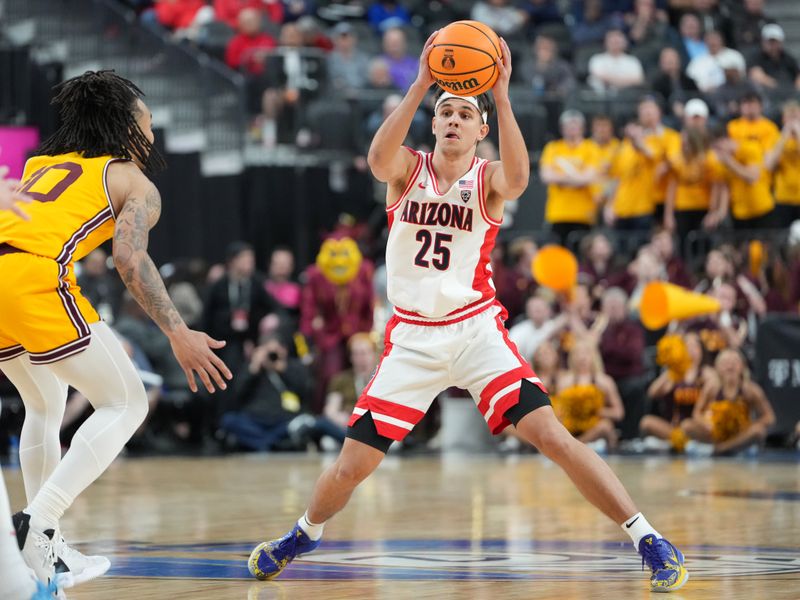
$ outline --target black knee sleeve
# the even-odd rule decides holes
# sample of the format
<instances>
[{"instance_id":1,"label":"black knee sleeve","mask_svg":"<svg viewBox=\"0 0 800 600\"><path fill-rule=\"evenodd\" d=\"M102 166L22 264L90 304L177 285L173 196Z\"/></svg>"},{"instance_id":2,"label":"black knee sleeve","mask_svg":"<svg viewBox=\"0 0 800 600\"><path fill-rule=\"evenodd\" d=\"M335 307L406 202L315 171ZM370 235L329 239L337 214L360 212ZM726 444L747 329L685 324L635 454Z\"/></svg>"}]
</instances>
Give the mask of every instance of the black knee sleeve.
<instances>
[{"instance_id":1,"label":"black knee sleeve","mask_svg":"<svg viewBox=\"0 0 800 600\"><path fill-rule=\"evenodd\" d=\"M359 418L353 426L348 427L346 437L350 438L370 446L384 453L386 453L394 440L390 438L380 435L378 432L371 413L368 410L364 415Z\"/></svg>"},{"instance_id":2,"label":"black knee sleeve","mask_svg":"<svg viewBox=\"0 0 800 600\"><path fill-rule=\"evenodd\" d=\"M542 391L538 386L523 378L521 384L518 403L507 410L503 416L515 426L528 414L541 407L550 405L550 400L547 394Z\"/></svg>"}]
</instances>

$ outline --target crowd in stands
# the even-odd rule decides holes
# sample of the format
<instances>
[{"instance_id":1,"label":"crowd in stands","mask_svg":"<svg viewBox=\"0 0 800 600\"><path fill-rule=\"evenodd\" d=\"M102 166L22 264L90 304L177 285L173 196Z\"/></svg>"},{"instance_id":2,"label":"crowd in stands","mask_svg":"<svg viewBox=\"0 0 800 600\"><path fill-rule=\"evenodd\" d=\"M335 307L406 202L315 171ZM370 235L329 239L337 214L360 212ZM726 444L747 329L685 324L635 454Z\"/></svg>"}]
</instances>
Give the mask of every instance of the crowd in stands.
<instances>
[{"instance_id":1,"label":"crowd in stands","mask_svg":"<svg viewBox=\"0 0 800 600\"><path fill-rule=\"evenodd\" d=\"M677 129L683 125L686 102L701 98L707 106L711 123L724 122L737 113L739 98L749 91L768 99L764 114L777 121L783 101L793 98L800 83L800 71L795 57L785 49L786 35L780 24L770 17L766 0L495 0L485 1L253 0L125 0L138 10L142 22L205 50L248 78L250 109L252 113L251 140L270 147L279 144L329 148L331 142L314 138L314 108L344 102L357 121L366 122L389 95L405 92L416 74L420 47L430 32L454 20L470 18L485 22L506 38L514 56L512 91L520 102L547 105L546 129L550 138L559 136L557 117L565 107L593 114L611 106L614 125L621 131L627 119L635 117L635 101L648 91L662 107L665 124ZM361 153L370 138L368 129L354 139L333 140L344 150Z\"/></svg>"},{"instance_id":2,"label":"crowd in stands","mask_svg":"<svg viewBox=\"0 0 800 600\"><path fill-rule=\"evenodd\" d=\"M541 286L533 277L530 265L541 247L534 236L518 236L498 245L492 259L498 298L508 311L509 336L549 389L554 408L568 430L600 451L673 451L703 454L751 451L764 443L775 418L766 395L749 374L760 322L769 313L797 314L800 303L800 224L794 225L786 242L739 238L710 249L696 269L677 252L674 235L662 227L626 254L613 230L594 229L580 240L578 284L566 295ZM125 291L105 251L99 248L81 263L78 284L123 340L144 381L151 403L150 417L128 446L132 452L267 451L339 448L357 398L372 376L380 354L382 331L392 312L385 295L385 270L379 251L367 259L359 251L359 228L342 227L325 240L315 263L297 274L291 249L279 246L264 260L266 275L258 273L253 247L241 241L230 245L225 263L207 266L196 260L162 266L171 296L188 324L228 343L219 353L234 372L234 385L213 395L191 392L166 338ZM676 322L665 330L650 332L640 323L639 306L644 287L652 281L666 281L718 299L722 308L719 313ZM63 427L65 445L90 408L84 397L71 392ZM405 446L435 447L439 418L435 408ZM512 450L520 448L512 429L499 447ZM464 396L458 389L446 394Z\"/></svg>"},{"instance_id":3,"label":"crowd in stands","mask_svg":"<svg viewBox=\"0 0 800 600\"><path fill-rule=\"evenodd\" d=\"M249 78L254 140L265 145L322 143L313 128L314 106L344 103L362 117L354 154L363 153L374 132L416 75L419 49L428 32L458 18L477 18L504 34L514 54L514 110L541 103L549 142L530 149L547 192L544 232L503 240L493 253L493 277L499 299L507 310L510 336L550 391L557 414L574 435L598 448L730 453L763 443L775 418L765 393L749 375L759 323L769 313L797 314L800 306L800 222L800 179L800 68L784 47L785 31L770 17L764 0L632 0L437 2L269 0L130 0L146 25L163 28L206 49ZM151 394L152 416L131 444L155 452L185 447L266 451L334 447L341 442L352 407L378 362L383 328L390 315L380 241L346 228L330 234L316 263L297 273L291 248L275 248L270 257L256 257L250 245L232 244L225 263L205 267L194 262L163 267L171 294L187 322L228 343L221 355L237 376L227 392L192 395L163 335L125 293L101 249L84 260L79 284L100 313L124 338ZM641 326L638 311L643 289L651 281L665 281L718 298L723 310L652 333ZM561 242L576 253L581 267L576 288L564 296L537 285L531 272L531 261L545 241ZM431 144L426 106L412 125L408 143L418 148ZM87 405L73 393L65 426L66 436ZM435 410L419 429L435 436L438 424ZM262 260L267 272L262 277L255 267ZM514 448L513 432L503 444ZM480 152L496 152L489 142Z\"/></svg>"}]
</instances>

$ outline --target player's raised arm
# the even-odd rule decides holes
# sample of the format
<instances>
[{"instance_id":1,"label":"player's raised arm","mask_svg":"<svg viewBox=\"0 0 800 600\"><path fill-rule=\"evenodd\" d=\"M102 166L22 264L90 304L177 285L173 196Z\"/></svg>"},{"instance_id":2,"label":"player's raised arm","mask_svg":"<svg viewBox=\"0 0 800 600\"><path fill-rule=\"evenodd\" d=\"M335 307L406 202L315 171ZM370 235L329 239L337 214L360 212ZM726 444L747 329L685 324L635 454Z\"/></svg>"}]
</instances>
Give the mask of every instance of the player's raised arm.
<instances>
[{"instance_id":1,"label":"player's raised arm","mask_svg":"<svg viewBox=\"0 0 800 600\"><path fill-rule=\"evenodd\" d=\"M509 82L512 68L510 51L504 39L500 39L503 56L497 59L498 77L493 89L493 93L497 111L500 160L487 167L487 176L490 190L503 199L511 200L519 197L527 187L530 173L530 161L525 141L513 113L508 93Z\"/></svg>"},{"instance_id":2,"label":"player's raised arm","mask_svg":"<svg viewBox=\"0 0 800 600\"><path fill-rule=\"evenodd\" d=\"M198 391L194 373L198 375L209 392L215 392L215 387L226 389L225 378L231 379L232 375L224 362L213 353L212 348L222 348L226 342L214 340L204 333L190 330L184 322L170 298L158 270L147 252L150 230L158 221L161 211L161 197L156 187L131 163L116 163L111 166L109 176L109 187L112 199L117 206L122 206L117 217L113 239L113 255L114 263L125 285L136 300L169 339L175 356L183 368L192 391Z\"/></svg>"},{"instance_id":3,"label":"player's raised arm","mask_svg":"<svg viewBox=\"0 0 800 600\"><path fill-rule=\"evenodd\" d=\"M402 149L403 142L407 136L414 116L434 80L428 66L428 57L432 50L432 42L438 31L434 31L426 42L420 59L418 76L397 108L390 114L377 131L370 146L367 159L373 175L380 181L389 183L398 182L403 186L416 162L415 156Z\"/></svg>"}]
</instances>

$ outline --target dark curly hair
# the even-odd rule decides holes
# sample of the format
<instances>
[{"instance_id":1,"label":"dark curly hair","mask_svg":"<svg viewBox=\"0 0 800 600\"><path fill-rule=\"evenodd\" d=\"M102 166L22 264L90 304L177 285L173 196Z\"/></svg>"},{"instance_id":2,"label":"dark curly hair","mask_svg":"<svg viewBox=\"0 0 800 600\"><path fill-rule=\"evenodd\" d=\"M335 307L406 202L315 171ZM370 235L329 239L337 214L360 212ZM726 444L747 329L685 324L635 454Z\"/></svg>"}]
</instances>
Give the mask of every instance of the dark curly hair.
<instances>
[{"instance_id":1,"label":"dark curly hair","mask_svg":"<svg viewBox=\"0 0 800 600\"><path fill-rule=\"evenodd\" d=\"M148 173L158 172L166 166L163 158L146 137L136 121L139 111L137 100L145 95L134 83L109 70L89 71L53 87L55 94L51 104L58 107L61 120L58 130L39 147L37 154L50 156L74 152L81 153L86 159L108 155L118 158L137 159Z\"/></svg>"}]
</instances>

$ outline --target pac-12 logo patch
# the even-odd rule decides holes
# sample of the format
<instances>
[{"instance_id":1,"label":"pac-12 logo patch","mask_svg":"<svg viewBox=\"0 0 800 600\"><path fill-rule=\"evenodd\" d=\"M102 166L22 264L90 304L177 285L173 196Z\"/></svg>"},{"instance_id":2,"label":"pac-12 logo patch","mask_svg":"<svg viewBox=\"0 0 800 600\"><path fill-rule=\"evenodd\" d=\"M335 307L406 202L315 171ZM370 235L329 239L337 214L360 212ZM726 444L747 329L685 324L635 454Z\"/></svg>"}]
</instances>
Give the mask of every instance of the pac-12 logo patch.
<instances>
[{"instance_id":1,"label":"pac-12 logo patch","mask_svg":"<svg viewBox=\"0 0 800 600\"><path fill-rule=\"evenodd\" d=\"M444 49L444 55L442 59L441 64L442 68L449 70L455 69L455 60L453 54L454 51L451 49Z\"/></svg>"},{"instance_id":2,"label":"pac-12 logo patch","mask_svg":"<svg viewBox=\"0 0 800 600\"><path fill-rule=\"evenodd\" d=\"M458 183L460 191L460 196L463 202L468 202L471 197L472 190L474 186L474 180L459 180Z\"/></svg>"}]
</instances>

